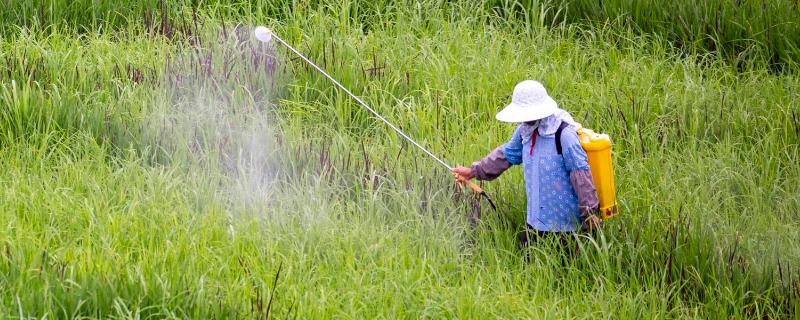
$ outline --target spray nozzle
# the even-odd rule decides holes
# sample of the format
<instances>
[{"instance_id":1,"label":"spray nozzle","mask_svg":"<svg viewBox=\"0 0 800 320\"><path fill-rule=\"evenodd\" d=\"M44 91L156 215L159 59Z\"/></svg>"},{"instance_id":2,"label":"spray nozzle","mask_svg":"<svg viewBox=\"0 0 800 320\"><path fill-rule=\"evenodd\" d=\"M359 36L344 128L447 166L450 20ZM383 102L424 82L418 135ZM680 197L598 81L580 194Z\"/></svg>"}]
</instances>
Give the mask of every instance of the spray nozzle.
<instances>
[{"instance_id":1,"label":"spray nozzle","mask_svg":"<svg viewBox=\"0 0 800 320\"><path fill-rule=\"evenodd\" d=\"M270 42L272 38L272 31L269 29L263 26L259 26L255 28L254 33L256 38L260 41L266 43Z\"/></svg>"}]
</instances>

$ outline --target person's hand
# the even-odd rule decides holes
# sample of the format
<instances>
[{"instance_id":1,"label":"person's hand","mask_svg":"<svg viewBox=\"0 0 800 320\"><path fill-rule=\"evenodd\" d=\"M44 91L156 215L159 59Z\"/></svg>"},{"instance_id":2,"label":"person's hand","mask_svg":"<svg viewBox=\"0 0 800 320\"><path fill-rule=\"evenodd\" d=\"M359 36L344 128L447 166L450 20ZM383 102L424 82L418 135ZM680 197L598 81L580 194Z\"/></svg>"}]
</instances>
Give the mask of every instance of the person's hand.
<instances>
[{"instance_id":1,"label":"person's hand","mask_svg":"<svg viewBox=\"0 0 800 320\"><path fill-rule=\"evenodd\" d=\"M592 214L586 218L583 223L583 226L584 230L592 231L597 230L599 230L602 224L602 220L596 215Z\"/></svg>"},{"instance_id":2,"label":"person's hand","mask_svg":"<svg viewBox=\"0 0 800 320\"><path fill-rule=\"evenodd\" d=\"M474 178L476 176L471 168L460 166L458 166L454 168L453 167L452 172L462 177L466 180L470 180Z\"/></svg>"}]
</instances>

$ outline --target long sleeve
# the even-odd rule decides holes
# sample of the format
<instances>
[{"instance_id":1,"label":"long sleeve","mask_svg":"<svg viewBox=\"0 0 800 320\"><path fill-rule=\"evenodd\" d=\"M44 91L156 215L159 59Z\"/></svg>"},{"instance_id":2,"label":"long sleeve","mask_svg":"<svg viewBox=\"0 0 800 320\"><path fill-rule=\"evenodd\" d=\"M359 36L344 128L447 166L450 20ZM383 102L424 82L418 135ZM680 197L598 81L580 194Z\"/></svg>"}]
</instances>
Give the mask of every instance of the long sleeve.
<instances>
[{"instance_id":1,"label":"long sleeve","mask_svg":"<svg viewBox=\"0 0 800 320\"><path fill-rule=\"evenodd\" d=\"M594 185L592 175L590 170L574 170L570 172L570 181L577 196L578 200L578 205L581 217L584 220L596 212L599 205L595 186Z\"/></svg>"},{"instance_id":2,"label":"long sleeve","mask_svg":"<svg viewBox=\"0 0 800 320\"><path fill-rule=\"evenodd\" d=\"M502 146L495 149L488 155L482 159L473 163L471 167L472 170L478 180L493 180L499 176L512 165L512 164L507 161L502 151L503 147Z\"/></svg>"},{"instance_id":3,"label":"long sleeve","mask_svg":"<svg viewBox=\"0 0 800 320\"><path fill-rule=\"evenodd\" d=\"M471 167L477 179L482 180L493 180L514 164L518 164L522 162L522 142L519 134L520 126L514 132L510 140L505 144L495 149L482 159L473 163Z\"/></svg>"},{"instance_id":4,"label":"long sleeve","mask_svg":"<svg viewBox=\"0 0 800 320\"><path fill-rule=\"evenodd\" d=\"M563 153L565 164L570 176L570 181L577 196L580 215L583 220L595 213L599 205L597 194L588 162L588 157L580 144L576 133L571 130L565 130L562 136Z\"/></svg>"}]
</instances>

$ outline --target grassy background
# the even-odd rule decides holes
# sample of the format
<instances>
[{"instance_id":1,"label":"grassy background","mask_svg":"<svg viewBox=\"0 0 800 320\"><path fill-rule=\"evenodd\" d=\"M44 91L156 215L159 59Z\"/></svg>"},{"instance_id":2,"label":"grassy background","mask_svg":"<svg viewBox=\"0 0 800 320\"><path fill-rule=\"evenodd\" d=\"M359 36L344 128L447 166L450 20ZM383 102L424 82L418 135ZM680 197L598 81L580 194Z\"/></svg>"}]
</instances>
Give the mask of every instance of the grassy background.
<instances>
[{"instance_id":1,"label":"grassy background","mask_svg":"<svg viewBox=\"0 0 800 320\"><path fill-rule=\"evenodd\" d=\"M585 22L622 28L630 28L640 32L657 34L671 41L675 46L683 51L710 52L727 60L732 64L739 65L750 63L754 60L775 70L783 70L797 65L800 52L800 3L792 0L767 1L733 0L671 1L602 1L565 0L551 2L555 6L562 9L559 13L560 17L553 15L554 21L565 22Z\"/></svg>"},{"instance_id":2,"label":"grassy background","mask_svg":"<svg viewBox=\"0 0 800 320\"><path fill-rule=\"evenodd\" d=\"M546 6L519 16L519 6L490 3L405 2L385 7L358 2L328 3L195 3L195 9L177 2L161 11L157 2L96 2L91 17L81 7L85 2L42 1L53 11L38 11L31 3L10 1L0 44L0 177L0 297L0 314L9 318L266 317L268 304L272 317L379 317L696 318L797 317L800 311L797 260L800 256L797 214L800 210L800 79L793 70L778 75L758 64L738 65L700 53L678 53L671 39L624 28L550 24ZM549 243L533 248L527 264L514 242L524 218L524 195L519 169L485 186L499 204L499 213L490 212L473 195L457 193L447 174L284 50L255 45L240 36L256 24L268 24L410 134L452 163L467 164L506 140L514 128L493 121L493 115L507 100L515 82L528 78L541 80L559 103L585 125L612 135L622 216L609 222L601 236L580 239L582 255L564 263ZM466 217L483 213L482 223L472 226Z\"/></svg>"},{"instance_id":3,"label":"grassy background","mask_svg":"<svg viewBox=\"0 0 800 320\"><path fill-rule=\"evenodd\" d=\"M640 35L654 35L670 42L673 49L684 54L710 54L723 59L741 70L754 63L778 72L788 71L796 68L800 57L800 6L796 0L779 0L771 1L749 0L656 1L652 0L640 1L618 0L607 1L575 0L487 0L469 4L475 15L511 16L523 23L542 23L552 26L575 23L589 29L596 28L616 29L624 33L632 31ZM238 21L244 16L253 17L264 16L284 21L309 7L339 16L339 22L354 22L365 30L382 26L412 3L405 1L349 1L340 3L326 4L310 1L260 0L243 1L221 0L147 0L117 1L103 0L81 1L45 0L38 1L5 0L6 10L0 13L0 29L3 33L14 32L18 26L50 27L56 25L71 26L83 34L108 29L118 29L130 24L144 23L170 34L191 28L192 18L198 12L214 12L220 20ZM438 11L454 3L445 1L427 0L419 2L420 6ZM159 21L173 19L172 23L158 25Z\"/></svg>"}]
</instances>

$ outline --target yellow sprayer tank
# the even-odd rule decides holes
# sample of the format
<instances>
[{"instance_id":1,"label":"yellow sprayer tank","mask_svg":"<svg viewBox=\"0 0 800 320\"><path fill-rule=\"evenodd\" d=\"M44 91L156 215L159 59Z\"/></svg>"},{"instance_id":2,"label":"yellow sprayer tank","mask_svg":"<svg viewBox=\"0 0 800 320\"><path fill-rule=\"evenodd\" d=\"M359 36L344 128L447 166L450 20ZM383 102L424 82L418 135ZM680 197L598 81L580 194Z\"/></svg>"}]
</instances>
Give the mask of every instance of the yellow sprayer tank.
<instances>
[{"instance_id":1,"label":"yellow sprayer tank","mask_svg":"<svg viewBox=\"0 0 800 320\"><path fill-rule=\"evenodd\" d=\"M591 130L578 126L577 131L581 145L587 154L590 167L597 192L599 203L599 208L603 219L608 219L618 214L618 208L616 198L613 169L611 153L611 140L607 134L598 134Z\"/></svg>"}]
</instances>

